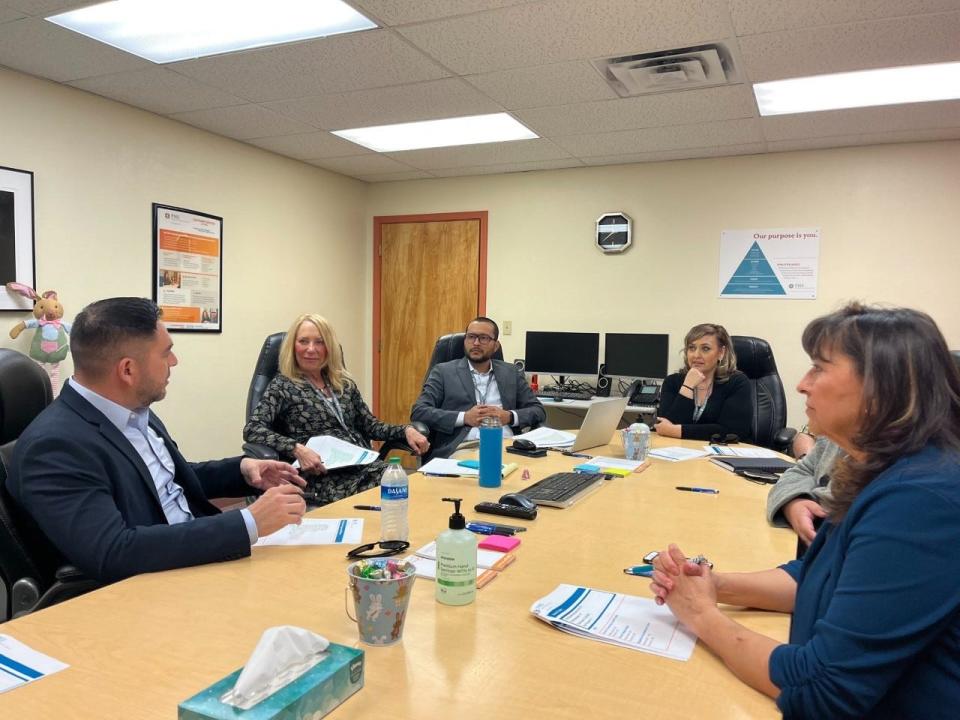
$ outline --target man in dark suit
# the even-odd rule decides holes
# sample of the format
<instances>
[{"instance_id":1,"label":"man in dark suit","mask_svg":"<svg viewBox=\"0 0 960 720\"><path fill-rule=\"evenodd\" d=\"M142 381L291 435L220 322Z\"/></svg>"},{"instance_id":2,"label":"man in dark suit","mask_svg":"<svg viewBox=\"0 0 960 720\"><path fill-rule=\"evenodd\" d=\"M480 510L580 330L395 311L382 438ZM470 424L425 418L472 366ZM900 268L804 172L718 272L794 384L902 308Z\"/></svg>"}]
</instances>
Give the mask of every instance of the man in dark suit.
<instances>
[{"instance_id":1,"label":"man in dark suit","mask_svg":"<svg viewBox=\"0 0 960 720\"><path fill-rule=\"evenodd\" d=\"M165 396L171 368L177 364L170 336L160 320L161 311L153 301L139 298L113 298L92 303L76 317L71 335L75 372L57 399L36 418L17 441L7 487L18 503L28 511L59 551L85 574L108 583L136 574L245 557L256 539L300 520L306 508L300 489L305 483L288 463L237 458L201 463L187 463L157 416L147 408ZM244 496L262 491L262 495L246 509L221 513L207 498Z\"/></svg>"},{"instance_id":2,"label":"man in dark suit","mask_svg":"<svg viewBox=\"0 0 960 720\"><path fill-rule=\"evenodd\" d=\"M499 328L491 318L478 317L468 325L464 341L465 358L434 365L412 410L410 419L425 423L433 432L429 457L449 457L462 442L477 439L480 421L489 415L499 417L506 435L512 435L512 428L541 424L546 418L545 409L527 385L523 373L511 364L492 358L499 347Z\"/></svg>"}]
</instances>

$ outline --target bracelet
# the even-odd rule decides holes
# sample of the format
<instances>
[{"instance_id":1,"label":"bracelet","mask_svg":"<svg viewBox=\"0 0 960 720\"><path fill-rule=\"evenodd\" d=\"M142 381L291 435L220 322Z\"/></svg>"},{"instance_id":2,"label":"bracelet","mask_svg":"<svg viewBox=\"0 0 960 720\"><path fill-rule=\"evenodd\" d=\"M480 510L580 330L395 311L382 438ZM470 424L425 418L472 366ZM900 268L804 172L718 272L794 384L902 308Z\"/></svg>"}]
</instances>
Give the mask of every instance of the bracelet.
<instances>
[{"instance_id":1,"label":"bracelet","mask_svg":"<svg viewBox=\"0 0 960 720\"><path fill-rule=\"evenodd\" d=\"M685 384L683 384L682 387L690 390L693 392L697 392L696 391L695 387L692 387Z\"/></svg>"}]
</instances>

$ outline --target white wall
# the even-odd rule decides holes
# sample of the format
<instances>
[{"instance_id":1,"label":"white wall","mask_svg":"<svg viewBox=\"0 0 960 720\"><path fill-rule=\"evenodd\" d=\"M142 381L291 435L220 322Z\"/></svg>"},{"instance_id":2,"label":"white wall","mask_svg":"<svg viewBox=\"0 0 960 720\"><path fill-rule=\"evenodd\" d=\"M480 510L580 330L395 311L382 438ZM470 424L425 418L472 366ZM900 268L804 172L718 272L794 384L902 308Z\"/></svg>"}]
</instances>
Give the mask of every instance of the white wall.
<instances>
[{"instance_id":1,"label":"white wall","mask_svg":"<svg viewBox=\"0 0 960 720\"><path fill-rule=\"evenodd\" d=\"M348 357L368 356L369 338L364 333L364 304L368 291L361 280L368 252L363 242L365 184L86 93L0 69L0 164L35 172L36 260L38 290L57 289L70 319L88 302L113 295L150 296L152 270L151 205L154 201L224 216L223 334L176 333L173 337L181 365L174 369L167 399L155 407L188 457L202 459L239 453L246 393L259 348L266 334L285 328L302 311L318 311L328 315L338 329ZM13 342L6 331L29 313L4 313L0 315L0 344L27 352L31 335L28 330ZM69 360L62 367L63 378L72 372Z\"/></svg>"},{"instance_id":2,"label":"white wall","mask_svg":"<svg viewBox=\"0 0 960 720\"><path fill-rule=\"evenodd\" d=\"M614 332L665 332L671 335L671 367L677 367L683 334L694 324L709 321L724 324L732 334L754 334L770 340L787 389L791 424L804 424L803 401L792 389L808 365L799 341L805 323L851 299L907 305L927 311L938 321L951 346L960 349L960 292L956 283L960 210L956 192L960 175L960 142L937 142L514 174L372 185L369 191L367 233L371 237L373 216L489 209L488 314L500 321L513 320L513 336L503 338L505 358L523 357L523 336L527 329ZM718 263L720 232L726 228L821 227L819 298L809 301L718 299ZM634 245L621 256L604 256L593 244L595 218L610 211L624 211L634 219Z\"/></svg>"}]
</instances>

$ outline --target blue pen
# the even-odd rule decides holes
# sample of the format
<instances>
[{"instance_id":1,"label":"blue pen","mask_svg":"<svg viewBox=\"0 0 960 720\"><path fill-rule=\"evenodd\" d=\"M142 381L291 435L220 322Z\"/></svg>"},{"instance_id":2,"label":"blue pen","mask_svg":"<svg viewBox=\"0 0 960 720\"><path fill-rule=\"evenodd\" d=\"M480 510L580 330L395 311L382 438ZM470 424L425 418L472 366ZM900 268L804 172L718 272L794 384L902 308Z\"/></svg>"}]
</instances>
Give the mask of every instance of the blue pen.
<instances>
[{"instance_id":1,"label":"blue pen","mask_svg":"<svg viewBox=\"0 0 960 720\"><path fill-rule=\"evenodd\" d=\"M692 492L700 493L715 494L719 494L719 490L711 488L698 487L676 486L675 488L676 490Z\"/></svg>"},{"instance_id":2,"label":"blue pen","mask_svg":"<svg viewBox=\"0 0 960 720\"><path fill-rule=\"evenodd\" d=\"M622 570L625 574L637 576L651 577L654 569L653 566L648 564L649 565L641 565L629 567Z\"/></svg>"},{"instance_id":3,"label":"blue pen","mask_svg":"<svg viewBox=\"0 0 960 720\"><path fill-rule=\"evenodd\" d=\"M490 535L496 535L511 536L515 533L511 530L510 530L489 524L481 523L468 523L465 528L477 534Z\"/></svg>"}]
</instances>

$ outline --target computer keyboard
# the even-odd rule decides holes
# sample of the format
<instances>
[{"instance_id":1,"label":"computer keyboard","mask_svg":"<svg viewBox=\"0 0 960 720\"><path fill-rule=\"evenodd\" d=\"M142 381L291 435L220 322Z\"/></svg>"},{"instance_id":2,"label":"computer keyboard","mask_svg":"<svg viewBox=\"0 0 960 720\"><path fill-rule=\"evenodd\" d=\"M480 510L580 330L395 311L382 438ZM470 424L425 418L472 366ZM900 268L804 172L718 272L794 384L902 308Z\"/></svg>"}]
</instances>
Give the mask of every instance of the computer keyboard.
<instances>
[{"instance_id":1,"label":"computer keyboard","mask_svg":"<svg viewBox=\"0 0 960 720\"><path fill-rule=\"evenodd\" d=\"M598 473L561 472L553 474L523 489L519 493L539 505L545 505L557 507L567 507L605 480L605 475Z\"/></svg>"},{"instance_id":2,"label":"computer keyboard","mask_svg":"<svg viewBox=\"0 0 960 720\"><path fill-rule=\"evenodd\" d=\"M536 395L542 399L555 400L559 398L563 399L580 400L591 400L593 396L593 391L565 391L561 392L545 390L540 390Z\"/></svg>"}]
</instances>

